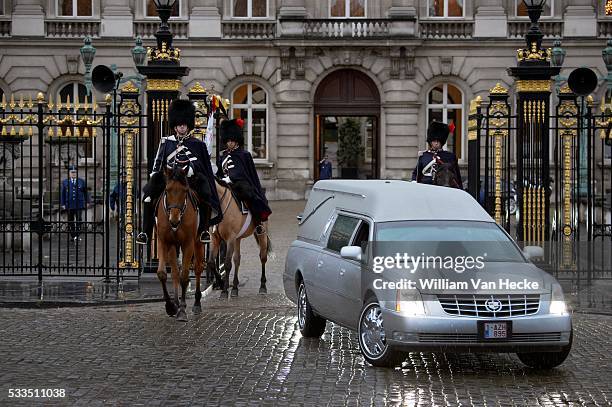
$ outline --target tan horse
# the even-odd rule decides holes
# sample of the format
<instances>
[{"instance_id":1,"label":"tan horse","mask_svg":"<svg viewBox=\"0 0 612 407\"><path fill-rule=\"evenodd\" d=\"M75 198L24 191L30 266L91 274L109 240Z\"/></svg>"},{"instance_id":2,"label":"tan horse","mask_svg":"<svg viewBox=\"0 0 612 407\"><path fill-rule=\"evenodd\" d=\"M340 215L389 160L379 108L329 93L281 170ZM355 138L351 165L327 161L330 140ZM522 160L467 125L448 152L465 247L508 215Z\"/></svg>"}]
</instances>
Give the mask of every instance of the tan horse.
<instances>
[{"instance_id":1,"label":"tan horse","mask_svg":"<svg viewBox=\"0 0 612 407\"><path fill-rule=\"evenodd\" d=\"M221 298L228 298L229 276L232 264L232 256L235 269L231 295L233 297L237 296L239 283L238 276L241 257L240 245L242 240L253 234L259 248L259 254L261 265L260 294L267 293L265 269L268 256L272 256L272 246L265 227L263 233L259 234L255 233L256 225L252 219L246 224L250 215L243 214L229 187L216 179L216 186L224 219L213 228L213 232L211 236L211 251L207 266L212 268L215 276L219 279L219 274L215 263L222 241L226 241L226 251L224 261L225 281L221 283Z\"/></svg>"},{"instance_id":2,"label":"tan horse","mask_svg":"<svg viewBox=\"0 0 612 407\"><path fill-rule=\"evenodd\" d=\"M197 208L191 197L196 197L189 187L184 172L176 168L164 172L166 183L165 191L161 197L156 209L157 221L157 246L159 262L157 275L162 285L167 315L175 316L180 321L187 321L186 304L185 296L189 281L189 276L192 260L195 260L196 290L193 312L197 314L201 312L200 300L202 296L200 288L200 280L204 265L204 245L199 240L197 232L198 225ZM166 264L169 264L172 270L172 277L174 288L174 300L170 299L166 285L167 278ZM182 270L179 277L179 267L177 257L177 251L180 247L182 254ZM181 287L181 293L180 304L178 298L179 282Z\"/></svg>"}]
</instances>

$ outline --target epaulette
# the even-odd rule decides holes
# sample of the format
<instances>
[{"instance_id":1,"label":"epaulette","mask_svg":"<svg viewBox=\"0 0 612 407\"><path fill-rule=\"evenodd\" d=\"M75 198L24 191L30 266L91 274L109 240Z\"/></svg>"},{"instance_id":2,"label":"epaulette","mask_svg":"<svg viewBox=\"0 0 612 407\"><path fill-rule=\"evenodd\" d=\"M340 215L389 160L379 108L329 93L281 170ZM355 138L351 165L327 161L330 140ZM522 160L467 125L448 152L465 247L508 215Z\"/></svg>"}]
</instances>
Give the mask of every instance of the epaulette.
<instances>
[{"instance_id":1,"label":"epaulette","mask_svg":"<svg viewBox=\"0 0 612 407\"><path fill-rule=\"evenodd\" d=\"M422 151L418 151L418 157L420 157L428 150L420 150Z\"/></svg>"}]
</instances>

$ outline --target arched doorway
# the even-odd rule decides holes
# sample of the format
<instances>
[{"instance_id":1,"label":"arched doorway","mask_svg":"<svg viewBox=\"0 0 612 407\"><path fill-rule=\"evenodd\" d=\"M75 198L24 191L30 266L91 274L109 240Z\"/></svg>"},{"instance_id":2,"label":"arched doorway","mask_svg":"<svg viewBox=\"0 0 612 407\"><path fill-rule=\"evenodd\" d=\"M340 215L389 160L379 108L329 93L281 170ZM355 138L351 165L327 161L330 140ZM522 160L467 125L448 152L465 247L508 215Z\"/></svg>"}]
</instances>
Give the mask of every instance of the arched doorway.
<instances>
[{"instance_id":1,"label":"arched doorway","mask_svg":"<svg viewBox=\"0 0 612 407\"><path fill-rule=\"evenodd\" d=\"M315 94L315 156L314 169L315 179L329 178L331 165L331 178L373 179L379 177L379 144L380 96L375 83L364 73L351 69L341 69L331 73L320 82Z\"/></svg>"}]
</instances>

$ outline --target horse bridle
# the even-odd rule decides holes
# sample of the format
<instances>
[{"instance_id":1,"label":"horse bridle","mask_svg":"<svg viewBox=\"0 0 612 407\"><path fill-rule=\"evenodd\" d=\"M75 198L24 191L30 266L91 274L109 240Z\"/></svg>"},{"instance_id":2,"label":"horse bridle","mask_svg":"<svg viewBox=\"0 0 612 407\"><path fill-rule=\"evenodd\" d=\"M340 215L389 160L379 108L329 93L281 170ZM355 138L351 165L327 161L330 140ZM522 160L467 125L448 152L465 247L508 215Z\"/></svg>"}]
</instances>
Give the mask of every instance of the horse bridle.
<instances>
[{"instance_id":1,"label":"horse bridle","mask_svg":"<svg viewBox=\"0 0 612 407\"><path fill-rule=\"evenodd\" d=\"M187 207L187 201L189 194L189 190L185 195L185 199L182 206L176 205L168 205L167 200L167 191L164 191L163 202L164 210L168 218L168 221L171 227L172 231L177 232L178 228L182 222L182 219ZM179 221L175 226L170 220L170 211L173 209L180 209Z\"/></svg>"}]
</instances>

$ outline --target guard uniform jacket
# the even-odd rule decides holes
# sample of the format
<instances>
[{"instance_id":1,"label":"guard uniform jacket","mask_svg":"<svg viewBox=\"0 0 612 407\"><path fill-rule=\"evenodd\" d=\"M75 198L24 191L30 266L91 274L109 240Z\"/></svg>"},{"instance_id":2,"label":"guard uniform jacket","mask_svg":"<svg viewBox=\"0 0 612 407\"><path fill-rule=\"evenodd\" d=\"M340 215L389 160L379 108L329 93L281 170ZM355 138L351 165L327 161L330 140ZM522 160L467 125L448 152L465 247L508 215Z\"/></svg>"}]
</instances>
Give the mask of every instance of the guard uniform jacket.
<instances>
[{"instance_id":1,"label":"guard uniform jacket","mask_svg":"<svg viewBox=\"0 0 612 407\"><path fill-rule=\"evenodd\" d=\"M433 176L434 164L438 158L438 167L442 164L451 164L455 174L456 179L459 185L462 185L462 182L456 155L450 151L442 150L427 150L420 155L416 166L412 173L412 180L420 183L429 184L433 184Z\"/></svg>"},{"instance_id":2,"label":"guard uniform jacket","mask_svg":"<svg viewBox=\"0 0 612 407\"><path fill-rule=\"evenodd\" d=\"M197 179L203 179L202 182L206 182L210 193L210 197L207 203L211 207L212 211L210 225L214 225L220 221L222 217L219 200L217 193L209 154L205 143L198 139L193 137L187 137L180 143L174 135L161 138L152 171L152 175L161 171L165 168L171 168L178 157L178 162L189 161L189 165L195 174L202 175Z\"/></svg>"},{"instance_id":3,"label":"guard uniform jacket","mask_svg":"<svg viewBox=\"0 0 612 407\"><path fill-rule=\"evenodd\" d=\"M247 151L241 148L237 148L231 151L227 150L222 151L217 161L218 170L217 175L220 177L229 177L232 183L246 182L251 187L250 206L250 210L256 214L261 220L265 221L272 212L269 206L259 180L251 154Z\"/></svg>"},{"instance_id":4,"label":"guard uniform jacket","mask_svg":"<svg viewBox=\"0 0 612 407\"><path fill-rule=\"evenodd\" d=\"M60 196L60 205L70 210L81 210L86 208L86 204L90 201L88 192L86 188L86 184L84 180L80 178L76 178L73 183L72 179L69 178L64 180L63 179Z\"/></svg>"}]
</instances>

